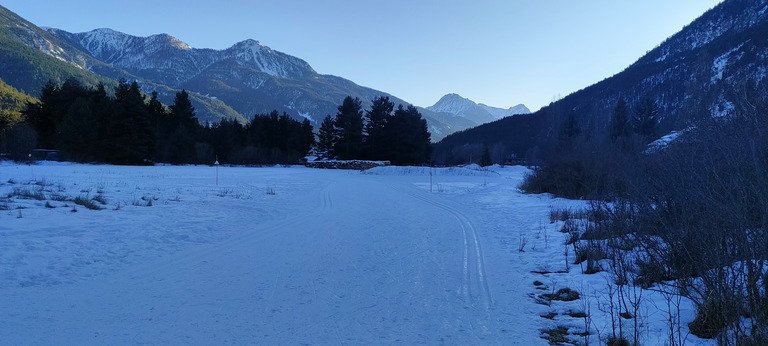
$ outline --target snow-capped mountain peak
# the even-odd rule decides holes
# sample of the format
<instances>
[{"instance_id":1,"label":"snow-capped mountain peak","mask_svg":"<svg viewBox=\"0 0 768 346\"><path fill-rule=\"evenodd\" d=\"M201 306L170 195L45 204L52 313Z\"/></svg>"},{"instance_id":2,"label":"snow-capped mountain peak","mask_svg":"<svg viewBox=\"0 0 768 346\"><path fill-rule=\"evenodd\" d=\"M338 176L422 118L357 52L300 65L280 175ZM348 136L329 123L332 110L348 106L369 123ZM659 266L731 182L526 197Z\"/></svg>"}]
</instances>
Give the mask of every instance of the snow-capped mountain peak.
<instances>
[{"instance_id":1,"label":"snow-capped mountain peak","mask_svg":"<svg viewBox=\"0 0 768 346\"><path fill-rule=\"evenodd\" d=\"M166 44L174 48L182 50L188 50L194 48L182 41L177 38L165 33L159 34L153 35L148 37L148 41L153 43L162 44Z\"/></svg>"},{"instance_id":2,"label":"snow-capped mountain peak","mask_svg":"<svg viewBox=\"0 0 768 346\"><path fill-rule=\"evenodd\" d=\"M315 73L309 64L303 60L274 50L256 40L248 39L237 43L225 51L234 55L234 57L238 64L246 66L252 66L258 68L260 71L276 77L289 78L301 78L311 74Z\"/></svg>"},{"instance_id":3,"label":"snow-capped mountain peak","mask_svg":"<svg viewBox=\"0 0 768 346\"><path fill-rule=\"evenodd\" d=\"M505 109L489 106L482 103L477 104L487 111L492 115L498 119L500 119L509 116L521 114L527 114L531 113L529 109L523 104L519 104L515 106Z\"/></svg>"},{"instance_id":4,"label":"snow-capped mountain peak","mask_svg":"<svg viewBox=\"0 0 768 346\"><path fill-rule=\"evenodd\" d=\"M477 105L476 103L455 93L450 93L445 95L436 103L432 106L426 108L428 109L437 112L451 113L452 114L458 115L467 110Z\"/></svg>"},{"instance_id":5,"label":"snow-capped mountain peak","mask_svg":"<svg viewBox=\"0 0 768 346\"><path fill-rule=\"evenodd\" d=\"M429 110L440 113L447 113L462 117L472 121L478 125L500 119L509 116L519 114L527 114L531 111L522 104L505 109L488 106L484 104L478 104L471 100L454 93L451 93L444 96L434 105L426 108Z\"/></svg>"}]
</instances>

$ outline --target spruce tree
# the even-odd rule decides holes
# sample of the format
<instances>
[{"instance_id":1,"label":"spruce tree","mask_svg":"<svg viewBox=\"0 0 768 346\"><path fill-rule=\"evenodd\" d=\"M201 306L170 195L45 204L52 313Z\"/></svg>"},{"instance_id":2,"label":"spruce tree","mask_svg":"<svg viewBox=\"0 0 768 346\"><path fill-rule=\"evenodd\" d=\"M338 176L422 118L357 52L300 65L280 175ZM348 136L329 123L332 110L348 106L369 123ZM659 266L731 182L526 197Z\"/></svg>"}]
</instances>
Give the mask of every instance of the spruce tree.
<instances>
[{"instance_id":1,"label":"spruce tree","mask_svg":"<svg viewBox=\"0 0 768 346\"><path fill-rule=\"evenodd\" d=\"M490 151L487 144L484 144L483 149L482 155L480 161L480 166L484 167L491 166L493 163L491 158Z\"/></svg>"},{"instance_id":2,"label":"spruce tree","mask_svg":"<svg viewBox=\"0 0 768 346\"><path fill-rule=\"evenodd\" d=\"M635 132L647 141L653 140L656 135L656 130L657 126L659 109L655 102L649 98L646 98L635 107L633 122Z\"/></svg>"},{"instance_id":3,"label":"spruce tree","mask_svg":"<svg viewBox=\"0 0 768 346\"><path fill-rule=\"evenodd\" d=\"M194 108L186 91L183 90L177 93L174 99L174 104L169 107L170 111L170 120L171 126L169 139L167 145L163 150L164 151L163 158L169 162L175 164L188 163L192 161L193 157L197 131L199 127Z\"/></svg>"},{"instance_id":4,"label":"spruce tree","mask_svg":"<svg viewBox=\"0 0 768 346\"><path fill-rule=\"evenodd\" d=\"M389 97L381 96L372 101L371 109L367 111L365 116L367 121L365 125L365 156L372 160L383 160L385 155L385 130L387 122L392 115L394 108L394 103L389 100Z\"/></svg>"},{"instance_id":5,"label":"spruce tree","mask_svg":"<svg viewBox=\"0 0 768 346\"><path fill-rule=\"evenodd\" d=\"M174 99L174 104L170 106L170 115L175 126L185 126L186 128L191 130L197 128L199 124L195 113L195 109L192 105L188 93L184 90L177 93Z\"/></svg>"},{"instance_id":6,"label":"spruce tree","mask_svg":"<svg viewBox=\"0 0 768 346\"><path fill-rule=\"evenodd\" d=\"M57 140L57 128L64 115L63 113L59 114L55 109L57 101L56 99L59 92L59 88L53 81L49 80L41 91L39 102L29 102L26 110L22 112L26 117L28 122L37 133L38 141L38 146L44 148L53 148Z\"/></svg>"},{"instance_id":7,"label":"spruce tree","mask_svg":"<svg viewBox=\"0 0 768 346\"><path fill-rule=\"evenodd\" d=\"M347 96L339 107L334 123L337 135L337 141L334 147L334 152L341 160L354 159L359 158L360 152L363 142L363 113L361 109L361 102L358 98L354 98Z\"/></svg>"},{"instance_id":8,"label":"spruce tree","mask_svg":"<svg viewBox=\"0 0 768 346\"><path fill-rule=\"evenodd\" d=\"M318 134L318 138L317 147L319 153L322 158L333 158L333 149L335 145L336 141L336 133L334 127L334 123L333 118L328 114L323 120L320 127Z\"/></svg>"},{"instance_id":9,"label":"spruce tree","mask_svg":"<svg viewBox=\"0 0 768 346\"><path fill-rule=\"evenodd\" d=\"M129 85L122 80L115 91L115 110L109 126L111 145L108 160L115 163L140 164L151 158L155 148L155 132L144 97L136 81Z\"/></svg>"},{"instance_id":10,"label":"spruce tree","mask_svg":"<svg viewBox=\"0 0 768 346\"><path fill-rule=\"evenodd\" d=\"M627 105L623 98L620 98L617 103L616 107L614 109L609 125L609 138L614 142L621 138L624 138L629 136L631 132L631 125L629 121L629 114Z\"/></svg>"},{"instance_id":11,"label":"spruce tree","mask_svg":"<svg viewBox=\"0 0 768 346\"><path fill-rule=\"evenodd\" d=\"M58 141L59 145L57 147L65 151L67 159L78 161L86 161L95 159L100 155L97 151L99 147L98 142L99 131L98 126L98 119L93 109L94 104L86 98L79 97L73 102L58 128L59 132Z\"/></svg>"},{"instance_id":12,"label":"spruce tree","mask_svg":"<svg viewBox=\"0 0 768 346\"><path fill-rule=\"evenodd\" d=\"M393 116L388 121L386 127L386 158L396 165L425 164L429 162L432 148L426 122L418 111L414 106L410 105L406 108L401 105L399 105Z\"/></svg>"}]
</instances>

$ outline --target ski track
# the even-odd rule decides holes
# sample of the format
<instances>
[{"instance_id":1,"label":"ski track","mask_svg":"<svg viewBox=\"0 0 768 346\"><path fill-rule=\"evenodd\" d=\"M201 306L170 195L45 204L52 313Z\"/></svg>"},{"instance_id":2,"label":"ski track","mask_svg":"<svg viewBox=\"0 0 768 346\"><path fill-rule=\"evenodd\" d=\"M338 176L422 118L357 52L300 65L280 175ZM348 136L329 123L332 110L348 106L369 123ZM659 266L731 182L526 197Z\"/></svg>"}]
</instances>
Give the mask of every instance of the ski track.
<instances>
[{"instance_id":1,"label":"ski track","mask_svg":"<svg viewBox=\"0 0 768 346\"><path fill-rule=\"evenodd\" d=\"M537 335L517 335L511 331L535 329L526 325L527 316L512 316L508 310L525 297L502 283L490 283L484 251L486 228L481 233L476 226L483 216L469 216L465 198L456 200L417 188L411 177L384 178L341 172L287 169L293 176L278 181L277 197L259 197L257 202L233 200L229 214L219 215L194 210L172 214L173 222L160 216L154 221L140 221L138 230L172 226L191 230L236 227L228 237L194 245L173 245L179 250L157 257L126 261L112 271L89 273L80 279L23 288L0 284L0 332L0 343L21 344L140 344L144 343L245 344L529 344L540 340ZM241 182L238 188L253 192L271 182ZM518 275L494 263L494 278ZM506 287L498 305L491 288ZM14 236L34 236L35 229L24 233L5 232ZM254 218L244 218L252 207L260 210ZM154 209L141 209L152 216ZM280 211L290 202L290 211ZM519 279L504 277L512 283Z\"/></svg>"},{"instance_id":2,"label":"ski track","mask_svg":"<svg viewBox=\"0 0 768 346\"><path fill-rule=\"evenodd\" d=\"M484 266L484 258L476 229L467 217L459 210L444 203L433 200L419 191L414 192L410 190L409 195L422 201L446 211L451 214L458 224L462 233L463 250L462 267L463 279L462 286L460 290L468 303L471 303L487 310L493 309L493 298L486 277Z\"/></svg>"}]
</instances>

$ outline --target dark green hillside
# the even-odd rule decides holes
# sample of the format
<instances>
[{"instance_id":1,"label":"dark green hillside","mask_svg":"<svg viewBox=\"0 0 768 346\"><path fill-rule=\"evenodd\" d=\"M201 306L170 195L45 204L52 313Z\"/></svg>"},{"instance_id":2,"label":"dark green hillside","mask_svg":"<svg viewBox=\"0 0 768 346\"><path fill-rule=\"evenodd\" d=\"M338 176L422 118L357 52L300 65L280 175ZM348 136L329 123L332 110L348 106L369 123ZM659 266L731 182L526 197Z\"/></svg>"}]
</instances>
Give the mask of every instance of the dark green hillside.
<instances>
[{"instance_id":1,"label":"dark green hillside","mask_svg":"<svg viewBox=\"0 0 768 346\"><path fill-rule=\"evenodd\" d=\"M1 78L0 81L0 131L11 127L22 120L22 116L21 112L25 109L27 104L35 101L35 98L21 92L5 83Z\"/></svg>"},{"instance_id":2,"label":"dark green hillside","mask_svg":"<svg viewBox=\"0 0 768 346\"><path fill-rule=\"evenodd\" d=\"M50 80L60 83L71 77L77 78L87 85L95 85L101 82L108 86L117 84L108 78L97 75L70 63L60 60L41 51L46 49L55 50L60 44L57 39L44 30L26 21L12 12L0 6L0 77L7 83L28 94L37 95L45 84Z\"/></svg>"}]
</instances>

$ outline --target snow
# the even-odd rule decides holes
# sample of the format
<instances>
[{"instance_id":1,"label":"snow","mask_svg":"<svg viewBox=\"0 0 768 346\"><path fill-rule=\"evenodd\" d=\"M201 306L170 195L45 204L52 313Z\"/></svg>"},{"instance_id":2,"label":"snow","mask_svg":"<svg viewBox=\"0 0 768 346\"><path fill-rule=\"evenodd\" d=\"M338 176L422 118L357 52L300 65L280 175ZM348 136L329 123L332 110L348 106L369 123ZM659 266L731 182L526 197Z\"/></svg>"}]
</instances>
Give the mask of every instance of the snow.
<instances>
[{"instance_id":1,"label":"snow","mask_svg":"<svg viewBox=\"0 0 768 346\"><path fill-rule=\"evenodd\" d=\"M454 93L444 95L435 105L426 108L429 110L436 112L441 112L450 113L456 115L460 114L470 108L475 106L475 102Z\"/></svg>"},{"instance_id":2,"label":"snow","mask_svg":"<svg viewBox=\"0 0 768 346\"><path fill-rule=\"evenodd\" d=\"M510 116L524 114L531 114L530 110L523 104L519 104L513 107L506 109L495 107L489 106L482 103L476 104L485 110L497 119L501 119Z\"/></svg>"},{"instance_id":3,"label":"snow","mask_svg":"<svg viewBox=\"0 0 768 346\"><path fill-rule=\"evenodd\" d=\"M647 149L643 152L650 153L657 152L663 150L668 147L668 145L685 133L690 131L696 128L692 126L680 131L673 131L648 144Z\"/></svg>"},{"instance_id":4,"label":"snow","mask_svg":"<svg viewBox=\"0 0 768 346\"><path fill-rule=\"evenodd\" d=\"M0 297L0 333L4 344L179 344L497 344L546 345L541 329L567 325L573 332L584 331L584 319L565 316L565 311L586 309L593 314L590 344L607 338L610 322L597 308L604 300L606 279L601 274L583 275L575 264L565 273L563 222L548 222L551 207L582 207L587 202L521 194L517 188L528 169L518 166L481 168L475 165L461 168L381 167L364 172L286 167L171 166L131 167L44 162L31 166L0 161ZM663 344L667 338L663 299L651 291L644 293L642 344ZM571 302L554 302L548 306L536 303L538 279L548 291L565 287L580 291L585 298ZM92 198L100 194L105 198L104 210L73 209L72 197ZM692 318L690 303L683 301L683 332ZM553 320L538 317L552 311L559 313ZM20 198L24 194L45 196L43 200ZM698 343L698 339L688 335L687 342Z\"/></svg>"},{"instance_id":5,"label":"snow","mask_svg":"<svg viewBox=\"0 0 768 346\"><path fill-rule=\"evenodd\" d=\"M742 47L745 43L741 43L741 44L725 53L717 57L713 61L711 83L715 83L723 78L723 74L727 65L731 55ZM741 57L743 53L737 57L737 59Z\"/></svg>"},{"instance_id":6,"label":"snow","mask_svg":"<svg viewBox=\"0 0 768 346\"><path fill-rule=\"evenodd\" d=\"M731 102L727 100L721 95L718 100L718 102L712 105L710 111L712 117L717 118L724 117L730 115L735 109L735 105Z\"/></svg>"}]
</instances>

